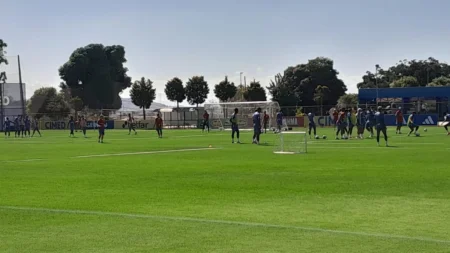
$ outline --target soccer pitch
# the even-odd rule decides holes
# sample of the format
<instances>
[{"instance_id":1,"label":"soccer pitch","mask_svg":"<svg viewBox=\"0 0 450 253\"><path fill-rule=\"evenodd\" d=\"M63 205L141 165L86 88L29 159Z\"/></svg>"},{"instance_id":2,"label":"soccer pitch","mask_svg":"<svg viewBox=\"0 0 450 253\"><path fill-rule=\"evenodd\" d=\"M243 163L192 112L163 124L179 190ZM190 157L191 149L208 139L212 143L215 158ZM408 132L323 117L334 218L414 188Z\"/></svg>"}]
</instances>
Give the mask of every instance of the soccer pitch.
<instances>
[{"instance_id":1,"label":"soccer pitch","mask_svg":"<svg viewBox=\"0 0 450 253\"><path fill-rule=\"evenodd\" d=\"M404 134L395 136L395 128L389 130L391 148L377 147L375 140L334 140L333 129L318 129L318 135L328 135L328 140L309 140L307 154L295 155L273 155L275 136L272 132L260 137L267 145L251 145L251 132L241 132L241 144L231 144L230 132L214 132L202 134L200 130L165 130L163 139L158 139L154 131L141 131L136 135L128 136L128 131L112 130L106 132L105 144L96 143L97 131L88 131L89 138L68 138L69 131L46 131L42 138L0 139L0 252L253 252L450 252L450 139L441 128L429 128L426 133L421 129L421 137L408 137Z\"/></svg>"}]
</instances>

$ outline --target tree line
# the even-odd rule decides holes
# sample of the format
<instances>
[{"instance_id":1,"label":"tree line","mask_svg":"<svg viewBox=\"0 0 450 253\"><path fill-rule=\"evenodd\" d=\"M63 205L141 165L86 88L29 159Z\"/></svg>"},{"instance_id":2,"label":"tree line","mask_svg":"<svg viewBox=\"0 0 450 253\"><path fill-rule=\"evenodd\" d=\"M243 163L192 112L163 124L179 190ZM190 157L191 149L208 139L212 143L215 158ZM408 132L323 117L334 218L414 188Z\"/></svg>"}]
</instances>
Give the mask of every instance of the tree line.
<instances>
[{"instance_id":1,"label":"tree line","mask_svg":"<svg viewBox=\"0 0 450 253\"><path fill-rule=\"evenodd\" d=\"M143 77L135 81L127 74L128 70L124 65L127 61L125 57L125 48L120 45L105 46L101 44L91 44L84 47L77 48L69 57L68 61L61 66L58 71L62 81L59 86L60 90L50 87L46 87L36 90L27 103L28 113L40 116L48 116L57 115L61 117L67 116L72 110L77 111L87 108L96 110L121 108L122 103L120 95L124 90L131 87L130 96L133 103L142 109L145 117L145 109L149 109L155 98L156 92L151 79ZM283 111L288 115L295 114L295 107L319 106L323 112L337 105L357 104L357 96L353 94L346 94L347 90L346 86L342 80L338 78L339 73L334 67L333 59L322 57L318 57L305 63L287 67L283 72L275 75L266 88L271 96L272 100L278 102L281 107L294 109ZM433 86L441 86L450 85L450 66L433 58L429 58L425 60L403 60L385 70L376 64L375 73L368 71L362 77L362 82L357 84L357 88L375 88ZM202 75L190 77L185 84L179 77L174 77L165 84L164 92L169 100L177 103L177 107L184 101L197 106L205 102L210 91L208 83ZM248 86L236 85L225 77L222 81L214 85L213 92L220 102L245 101L267 101L266 91L259 81L253 80ZM0 38L0 64L7 64L4 50L8 45Z\"/></svg>"}]
</instances>

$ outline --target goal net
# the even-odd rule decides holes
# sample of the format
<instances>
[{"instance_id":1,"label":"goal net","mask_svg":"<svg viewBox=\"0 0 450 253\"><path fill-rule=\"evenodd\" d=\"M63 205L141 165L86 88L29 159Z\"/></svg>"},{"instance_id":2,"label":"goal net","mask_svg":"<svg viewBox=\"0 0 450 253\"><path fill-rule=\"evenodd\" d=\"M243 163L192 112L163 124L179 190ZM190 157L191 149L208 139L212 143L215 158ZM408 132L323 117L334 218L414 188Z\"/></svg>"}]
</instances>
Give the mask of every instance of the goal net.
<instances>
[{"instance_id":1,"label":"goal net","mask_svg":"<svg viewBox=\"0 0 450 253\"><path fill-rule=\"evenodd\" d=\"M307 132L283 131L278 134L278 139L277 137L275 143L274 147L275 147L274 153L279 154L294 154L307 153Z\"/></svg>"},{"instance_id":2,"label":"goal net","mask_svg":"<svg viewBox=\"0 0 450 253\"><path fill-rule=\"evenodd\" d=\"M267 124L267 129L276 129L276 117L277 111L281 109L277 102L259 101L257 102L237 102L219 103L205 104L204 109L209 113L210 117L210 124L212 129L217 129L222 130L231 128L230 118L231 118L235 108L239 109L239 112L237 116L239 128L242 129L253 129L253 124L252 117L257 108L261 108L261 120L263 120L264 111L269 117ZM283 125L285 125L285 121L283 119ZM263 126L265 124L260 124Z\"/></svg>"}]
</instances>

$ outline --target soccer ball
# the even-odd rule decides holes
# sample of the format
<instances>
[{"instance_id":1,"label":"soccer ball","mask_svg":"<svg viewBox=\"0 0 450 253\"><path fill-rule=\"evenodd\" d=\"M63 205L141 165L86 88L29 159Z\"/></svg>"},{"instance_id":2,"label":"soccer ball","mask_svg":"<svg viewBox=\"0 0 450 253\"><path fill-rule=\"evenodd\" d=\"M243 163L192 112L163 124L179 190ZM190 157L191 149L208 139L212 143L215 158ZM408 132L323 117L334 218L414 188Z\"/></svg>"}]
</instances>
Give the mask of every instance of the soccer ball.
<instances>
[{"instance_id":1,"label":"soccer ball","mask_svg":"<svg viewBox=\"0 0 450 253\"><path fill-rule=\"evenodd\" d=\"M325 135L322 136L323 139L327 139L327 136Z\"/></svg>"},{"instance_id":2,"label":"soccer ball","mask_svg":"<svg viewBox=\"0 0 450 253\"><path fill-rule=\"evenodd\" d=\"M315 139L319 139L320 138L317 134L315 137Z\"/></svg>"},{"instance_id":3,"label":"soccer ball","mask_svg":"<svg viewBox=\"0 0 450 253\"><path fill-rule=\"evenodd\" d=\"M427 128L426 129L425 127L424 132L427 132Z\"/></svg>"},{"instance_id":4,"label":"soccer ball","mask_svg":"<svg viewBox=\"0 0 450 253\"><path fill-rule=\"evenodd\" d=\"M348 139L347 135L345 135L344 134L343 139Z\"/></svg>"},{"instance_id":5,"label":"soccer ball","mask_svg":"<svg viewBox=\"0 0 450 253\"><path fill-rule=\"evenodd\" d=\"M420 133L416 133L416 135L415 133L416 137L420 137Z\"/></svg>"}]
</instances>

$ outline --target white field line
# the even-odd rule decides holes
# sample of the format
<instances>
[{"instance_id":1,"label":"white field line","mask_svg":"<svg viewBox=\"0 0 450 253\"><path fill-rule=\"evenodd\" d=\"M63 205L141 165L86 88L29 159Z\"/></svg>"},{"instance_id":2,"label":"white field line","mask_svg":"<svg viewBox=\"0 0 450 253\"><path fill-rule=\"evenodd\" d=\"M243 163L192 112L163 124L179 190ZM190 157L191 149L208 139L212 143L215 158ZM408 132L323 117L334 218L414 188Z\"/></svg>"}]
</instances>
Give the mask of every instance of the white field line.
<instances>
[{"instance_id":1,"label":"white field line","mask_svg":"<svg viewBox=\"0 0 450 253\"><path fill-rule=\"evenodd\" d=\"M194 148L192 149L182 149L168 150L152 151L140 152L120 153L103 154L91 155L80 156L68 157L73 159L80 158L84 158L103 157L122 156L140 155L151 154L170 153L182 152L199 151L212 150L216 150L220 148Z\"/></svg>"},{"instance_id":2,"label":"white field line","mask_svg":"<svg viewBox=\"0 0 450 253\"><path fill-rule=\"evenodd\" d=\"M167 153L188 152L196 151L217 150L221 148L193 148L191 149L186 149L164 150L155 151L137 152L120 153L102 154L91 155L77 156L69 157L67 158L75 159L86 158L105 157L122 156L141 155L154 154ZM23 162L44 161L50 159L42 159L39 158L35 159L16 160L4 161L0 161L3 162L8 163Z\"/></svg>"},{"instance_id":3,"label":"white field line","mask_svg":"<svg viewBox=\"0 0 450 253\"><path fill-rule=\"evenodd\" d=\"M327 229L311 227L306 227L290 225L282 225L262 223L250 222L219 220L208 219L188 217L164 216L149 215L143 214L133 214L129 213L109 212L96 211L76 210L53 209L28 207L8 206L0 206L0 209L6 210L34 212L67 214L84 215L107 216L126 218L136 218L158 220L180 221L187 222L192 222L212 224L233 225L237 226L258 227L263 228L286 229L314 232L334 234L349 235L369 237L373 237L396 240L413 241L418 241L430 243L450 244L450 240L437 239L425 237L416 237L400 235L395 235L380 233L376 233Z\"/></svg>"}]
</instances>

